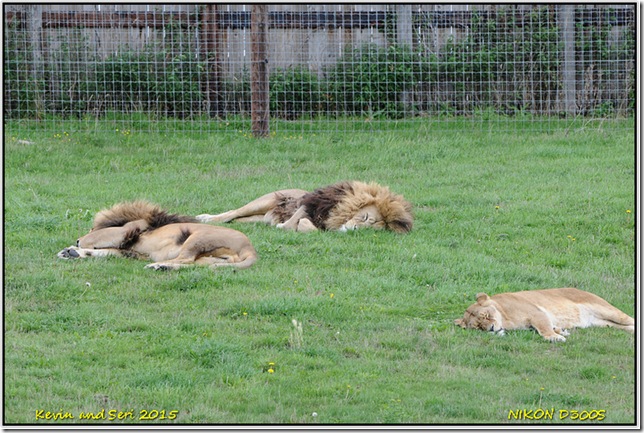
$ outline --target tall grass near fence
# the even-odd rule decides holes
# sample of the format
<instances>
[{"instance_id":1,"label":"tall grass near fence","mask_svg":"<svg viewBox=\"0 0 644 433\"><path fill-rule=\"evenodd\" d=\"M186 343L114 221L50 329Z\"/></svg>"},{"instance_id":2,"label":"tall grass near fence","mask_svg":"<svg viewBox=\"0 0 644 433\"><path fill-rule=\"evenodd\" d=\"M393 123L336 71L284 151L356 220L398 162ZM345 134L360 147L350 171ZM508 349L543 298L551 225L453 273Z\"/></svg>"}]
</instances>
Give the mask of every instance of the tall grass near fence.
<instances>
[{"instance_id":1,"label":"tall grass near fence","mask_svg":"<svg viewBox=\"0 0 644 433\"><path fill-rule=\"evenodd\" d=\"M70 413L72 423L299 423L306 424L361 423L472 424L536 423L633 424L636 418L635 336L613 329L575 330L564 344L550 344L532 331L510 332L503 338L458 328L452 323L481 291L493 293L572 285L596 293L631 315L635 314L634 253L635 236L634 145L629 123L616 130L576 128L552 134L528 132L478 134L459 127L457 132L419 122L414 133L392 129L384 133L276 134L262 141L238 134L152 134L129 128L95 133L78 122L71 132L15 128L11 121L5 130L4 373L4 423L58 424L62 421L35 418L48 412ZM228 210L271 190L293 187L310 189L344 179L377 181L404 195L414 205L415 227L408 235L374 232L293 234L262 225L230 224L248 234L261 258L250 270L212 272L204 267L164 273L144 269L145 262L121 258L74 261L57 260L56 253L90 229L93 213L122 200L151 199L174 212L193 214ZM554 410L554 419L514 418L514 413L539 409ZM572 412L602 411L603 419L572 420ZM79 420L80 413L98 414L98 420Z\"/></svg>"}]
</instances>

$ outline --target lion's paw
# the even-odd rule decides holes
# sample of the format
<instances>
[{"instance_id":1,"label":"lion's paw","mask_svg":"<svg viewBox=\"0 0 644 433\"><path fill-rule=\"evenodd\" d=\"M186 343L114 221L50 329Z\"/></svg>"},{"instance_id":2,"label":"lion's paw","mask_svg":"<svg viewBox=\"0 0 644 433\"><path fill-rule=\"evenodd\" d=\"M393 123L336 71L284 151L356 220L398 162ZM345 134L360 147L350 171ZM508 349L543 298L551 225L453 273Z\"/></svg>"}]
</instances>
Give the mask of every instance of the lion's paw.
<instances>
[{"instance_id":1,"label":"lion's paw","mask_svg":"<svg viewBox=\"0 0 644 433\"><path fill-rule=\"evenodd\" d=\"M71 246L69 247L64 249L57 254L57 257L64 259L80 258L80 254L77 251L77 247Z\"/></svg>"},{"instance_id":2,"label":"lion's paw","mask_svg":"<svg viewBox=\"0 0 644 433\"><path fill-rule=\"evenodd\" d=\"M566 340L566 339L563 335L555 334L554 336L546 337L546 339L552 342L565 342Z\"/></svg>"},{"instance_id":3,"label":"lion's paw","mask_svg":"<svg viewBox=\"0 0 644 433\"><path fill-rule=\"evenodd\" d=\"M162 263L151 263L153 264L146 265L145 268L161 271L164 271L172 269L171 267L166 265Z\"/></svg>"},{"instance_id":4,"label":"lion's paw","mask_svg":"<svg viewBox=\"0 0 644 433\"><path fill-rule=\"evenodd\" d=\"M211 221L212 215L208 214L200 214L195 217L199 222L206 223Z\"/></svg>"}]
</instances>

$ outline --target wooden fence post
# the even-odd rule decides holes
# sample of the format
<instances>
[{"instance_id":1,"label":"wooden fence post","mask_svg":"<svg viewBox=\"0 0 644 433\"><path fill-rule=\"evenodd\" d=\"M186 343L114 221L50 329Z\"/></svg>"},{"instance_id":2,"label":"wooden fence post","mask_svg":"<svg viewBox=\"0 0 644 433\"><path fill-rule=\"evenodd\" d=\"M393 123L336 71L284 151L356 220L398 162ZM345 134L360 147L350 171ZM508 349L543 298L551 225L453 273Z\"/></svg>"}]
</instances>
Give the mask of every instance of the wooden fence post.
<instances>
[{"instance_id":1,"label":"wooden fence post","mask_svg":"<svg viewBox=\"0 0 644 433\"><path fill-rule=\"evenodd\" d=\"M252 132L255 137L266 137L269 133L269 80L267 47L268 17L267 6L263 4L254 4L252 7L251 18L251 114Z\"/></svg>"},{"instance_id":2,"label":"wooden fence post","mask_svg":"<svg viewBox=\"0 0 644 433\"><path fill-rule=\"evenodd\" d=\"M577 110L576 93L576 72L575 49L575 5L560 5L559 10L558 18L564 50L562 82L563 84L563 109L567 115L575 115Z\"/></svg>"},{"instance_id":3,"label":"wooden fence post","mask_svg":"<svg viewBox=\"0 0 644 433\"><path fill-rule=\"evenodd\" d=\"M203 40L204 54L207 70L204 92L207 98L210 117L221 117L223 113L221 89L221 82L222 70L220 38L217 11L217 4L210 3L205 6L203 28Z\"/></svg>"}]
</instances>

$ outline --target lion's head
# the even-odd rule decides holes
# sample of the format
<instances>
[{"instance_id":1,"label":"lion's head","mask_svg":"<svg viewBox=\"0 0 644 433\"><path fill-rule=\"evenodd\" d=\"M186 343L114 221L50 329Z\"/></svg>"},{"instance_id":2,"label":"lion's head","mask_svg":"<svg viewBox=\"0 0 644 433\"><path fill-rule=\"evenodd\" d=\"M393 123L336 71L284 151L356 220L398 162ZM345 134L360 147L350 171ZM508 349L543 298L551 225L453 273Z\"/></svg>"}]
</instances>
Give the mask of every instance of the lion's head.
<instances>
[{"instance_id":1,"label":"lion's head","mask_svg":"<svg viewBox=\"0 0 644 433\"><path fill-rule=\"evenodd\" d=\"M492 301L488 295L480 292L477 296L477 302L468 307L464 314L463 318L454 320L455 324L463 328L477 329L489 332L493 332L501 335L504 333L503 322L503 318L494 301Z\"/></svg>"},{"instance_id":2,"label":"lion's head","mask_svg":"<svg viewBox=\"0 0 644 433\"><path fill-rule=\"evenodd\" d=\"M399 233L405 233L410 231L413 225L412 206L400 195L392 193L388 187L373 183L368 184L357 181L347 182L351 187L346 189L340 199L329 212L328 218L325 224L328 229L343 230L352 230L367 227L378 229L387 229Z\"/></svg>"}]
</instances>

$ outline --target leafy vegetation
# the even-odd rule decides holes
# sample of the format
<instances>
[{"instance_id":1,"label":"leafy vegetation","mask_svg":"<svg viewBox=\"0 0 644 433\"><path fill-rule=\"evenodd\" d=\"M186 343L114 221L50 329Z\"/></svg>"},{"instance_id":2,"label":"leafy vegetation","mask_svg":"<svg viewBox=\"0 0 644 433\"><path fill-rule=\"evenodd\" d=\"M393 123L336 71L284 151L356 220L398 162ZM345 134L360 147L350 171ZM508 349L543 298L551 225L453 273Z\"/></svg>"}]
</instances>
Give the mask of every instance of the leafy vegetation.
<instances>
[{"instance_id":1,"label":"leafy vegetation","mask_svg":"<svg viewBox=\"0 0 644 433\"><path fill-rule=\"evenodd\" d=\"M571 285L596 293L632 316L635 310L634 264L635 212L632 123L613 130L582 124L563 132L545 133L518 129L512 134L499 133L504 125L490 122L488 134L451 124L416 119L413 128L397 129L393 122L385 132L293 134L274 133L269 139L255 140L240 134L197 133L157 134L131 123L95 132L93 123L67 122L54 134L36 124L7 123L5 131L4 260L4 422L9 424L118 423L451 424L633 424L635 420L635 336L615 329L576 329L565 344L550 344L533 331L513 332L502 338L452 325L479 292L494 293ZM250 270L214 272L200 267L165 273L144 269L145 262L121 258L74 261L57 260L56 253L89 230L95 212L123 200L148 199L176 213L195 214L228 210L272 190L291 187L311 189L344 179L377 181L404 195L415 207L415 227L409 235L375 232L293 234L259 224L230 224L250 236L261 258ZM510 411L555 409L554 419L513 419ZM604 411L604 419L560 419L560 411ZM75 418L53 420L57 412ZM91 412L97 419L79 419Z\"/></svg>"}]
</instances>

